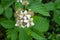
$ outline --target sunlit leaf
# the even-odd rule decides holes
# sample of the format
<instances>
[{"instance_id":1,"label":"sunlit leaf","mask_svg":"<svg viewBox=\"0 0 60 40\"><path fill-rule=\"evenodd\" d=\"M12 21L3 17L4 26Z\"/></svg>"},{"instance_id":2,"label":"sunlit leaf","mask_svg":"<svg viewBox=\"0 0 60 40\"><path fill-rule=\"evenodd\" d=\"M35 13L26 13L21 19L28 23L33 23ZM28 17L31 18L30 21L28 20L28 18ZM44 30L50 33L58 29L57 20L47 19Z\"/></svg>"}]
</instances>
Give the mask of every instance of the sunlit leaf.
<instances>
[{"instance_id":1,"label":"sunlit leaf","mask_svg":"<svg viewBox=\"0 0 60 40\"><path fill-rule=\"evenodd\" d=\"M28 36L24 29L20 28L19 35L19 40L29 40L28 37Z\"/></svg>"},{"instance_id":2,"label":"sunlit leaf","mask_svg":"<svg viewBox=\"0 0 60 40\"><path fill-rule=\"evenodd\" d=\"M46 16L50 16L48 11L42 4L38 2L39 3L33 3L29 5L28 4L28 9L31 9L33 12L42 14L42 15Z\"/></svg>"},{"instance_id":3,"label":"sunlit leaf","mask_svg":"<svg viewBox=\"0 0 60 40\"><path fill-rule=\"evenodd\" d=\"M40 36L37 34L33 32L31 32L31 36L37 40L46 40L44 37Z\"/></svg>"},{"instance_id":4,"label":"sunlit leaf","mask_svg":"<svg viewBox=\"0 0 60 40\"><path fill-rule=\"evenodd\" d=\"M49 26L49 21L46 19L42 17L38 16L34 16L34 21L35 25L36 26L32 27L41 32L46 32L48 30Z\"/></svg>"},{"instance_id":5,"label":"sunlit leaf","mask_svg":"<svg viewBox=\"0 0 60 40\"><path fill-rule=\"evenodd\" d=\"M13 13L13 12L12 8L9 8L5 10L4 16L9 19L12 17Z\"/></svg>"},{"instance_id":6,"label":"sunlit leaf","mask_svg":"<svg viewBox=\"0 0 60 40\"><path fill-rule=\"evenodd\" d=\"M14 28L15 26L15 22L10 20L3 20L5 21L1 21L0 23L3 27L7 29L8 28Z\"/></svg>"}]
</instances>

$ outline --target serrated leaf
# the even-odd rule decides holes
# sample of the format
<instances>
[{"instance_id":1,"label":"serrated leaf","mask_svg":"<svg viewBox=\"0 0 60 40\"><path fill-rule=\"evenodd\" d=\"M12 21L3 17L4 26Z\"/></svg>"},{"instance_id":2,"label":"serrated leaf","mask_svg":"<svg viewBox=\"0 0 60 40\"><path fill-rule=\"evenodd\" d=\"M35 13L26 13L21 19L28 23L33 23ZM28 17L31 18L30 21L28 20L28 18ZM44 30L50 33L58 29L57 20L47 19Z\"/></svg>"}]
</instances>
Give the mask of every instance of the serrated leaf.
<instances>
[{"instance_id":1,"label":"serrated leaf","mask_svg":"<svg viewBox=\"0 0 60 40\"><path fill-rule=\"evenodd\" d=\"M9 39L13 40L17 40L18 33L17 35L18 31L17 33L14 29L9 29L7 32L7 40L11 40Z\"/></svg>"},{"instance_id":2,"label":"serrated leaf","mask_svg":"<svg viewBox=\"0 0 60 40\"><path fill-rule=\"evenodd\" d=\"M1 0L2 7L5 9L6 9L16 1L14 0Z\"/></svg>"},{"instance_id":3,"label":"serrated leaf","mask_svg":"<svg viewBox=\"0 0 60 40\"><path fill-rule=\"evenodd\" d=\"M3 9L0 4L0 16L3 12Z\"/></svg>"},{"instance_id":4,"label":"serrated leaf","mask_svg":"<svg viewBox=\"0 0 60 40\"><path fill-rule=\"evenodd\" d=\"M31 32L31 36L37 40L46 40L44 37L40 36L37 34L33 32Z\"/></svg>"},{"instance_id":5,"label":"serrated leaf","mask_svg":"<svg viewBox=\"0 0 60 40\"><path fill-rule=\"evenodd\" d=\"M56 23L60 25L60 10L55 10L54 13L54 19Z\"/></svg>"},{"instance_id":6,"label":"serrated leaf","mask_svg":"<svg viewBox=\"0 0 60 40\"><path fill-rule=\"evenodd\" d=\"M60 9L60 0L56 0L55 3L55 9Z\"/></svg>"},{"instance_id":7,"label":"serrated leaf","mask_svg":"<svg viewBox=\"0 0 60 40\"><path fill-rule=\"evenodd\" d=\"M13 29L11 36L11 40L17 40L17 36L18 36L16 31L14 30Z\"/></svg>"},{"instance_id":8,"label":"serrated leaf","mask_svg":"<svg viewBox=\"0 0 60 40\"><path fill-rule=\"evenodd\" d=\"M0 23L3 27L7 29L14 28L15 26L15 22L10 20L3 20L5 21L1 21Z\"/></svg>"},{"instance_id":9,"label":"serrated leaf","mask_svg":"<svg viewBox=\"0 0 60 40\"><path fill-rule=\"evenodd\" d=\"M4 16L8 19L10 19L12 17L13 13L13 12L12 8L7 8L5 11Z\"/></svg>"},{"instance_id":10,"label":"serrated leaf","mask_svg":"<svg viewBox=\"0 0 60 40\"><path fill-rule=\"evenodd\" d=\"M15 5L16 10L20 8L23 8L22 4L18 2L16 2Z\"/></svg>"},{"instance_id":11,"label":"serrated leaf","mask_svg":"<svg viewBox=\"0 0 60 40\"><path fill-rule=\"evenodd\" d=\"M43 5L47 8L48 11L53 10L54 10L54 3L50 2Z\"/></svg>"},{"instance_id":12,"label":"serrated leaf","mask_svg":"<svg viewBox=\"0 0 60 40\"><path fill-rule=\"evenodd\" d=\"M50 16L48 11L42 4L38 2L37 4L37 2L35 3L30 4L27 8L32 10L33 12L42 14L42 15L46 16Z\"/></svg>"},{"instance_id":13,"label":"serrated leaf","mask_svg":"<svg viewBox=\"0 0 60 40\"><path fill-rule=\"evenodd\" d=\"M25 29L20 28L19 35L19 40L29 40L27 34L24 30Z\"/></svg>"},{"instance_id":14,"label":"serrated leaf","mask_svg":"<svg viewBox=\"0 0 60 40\"><path fill-rule=\"evenodd\" d=\"M46 32L48 30L49 26L49 21L46 19L42 17L38 16L34 16L34 20L35 26L33 28L41 32Z\"/></svg>"}]
</instances>

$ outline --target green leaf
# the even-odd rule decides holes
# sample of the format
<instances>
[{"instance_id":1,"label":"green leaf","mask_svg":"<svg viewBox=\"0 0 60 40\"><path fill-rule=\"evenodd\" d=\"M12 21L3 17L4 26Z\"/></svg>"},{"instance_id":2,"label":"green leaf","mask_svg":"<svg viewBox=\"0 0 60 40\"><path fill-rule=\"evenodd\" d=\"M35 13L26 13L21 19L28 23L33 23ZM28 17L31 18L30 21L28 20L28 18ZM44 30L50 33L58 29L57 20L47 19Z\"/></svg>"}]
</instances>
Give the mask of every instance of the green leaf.
<instances>
[{"instance_id":1,"label":"green leaf","mask_svg":"<svg viewBox=\"0 0 60 40\"><path fill-rule=\"evenodd\" d=\"M13 13L13 12L12 8L7 8L5 11L4 16L8 19L10 19L12 17Z\"/></svg>"},{"instance_id":2,"label":"green leaf","mask_svg":"<svg viewBox=\"0 0 60 40\"><path fill-rule=\"evenodd\" d=\"M53 10L54 10L54 3L50 2L43 5L47 8L48 11Z\"/></svg>"},{"instance_id":3,"label":"green leaf","mask_svg":"<svg viewBox=\"0 0 60 40\"><path fill-rule=\"evenodd\" d=\"M13 40L17 40L17 36L18 36L17 32L13 29L9 29L8 31L7 29L7 40L11 40L9 39Z\"/></svg>"},{"instance_id":4,"label":"green leaf","mask_svg":"<svg viewBox=\"0 0 60 40\"><path fill-rule=\"evenodd\" d=\"M60 34L57 34L56 36L57 40L60 40Z\"/></svg>"},{"instance_id":5,"label":"green leaf","mask_svg":"<svg viewBox=\"0 0 60 40\"><path fill-rule=\"evenodd\" d=\"M58 40L56 38L56 34L52 34L49 36L51 36L50 40Z\"/></svg>"},{"instance_id":6,"label":"green leaf","mask_svg":"<svg viewBox=\"0 0 60 40\"><path fill-rule=\"evenodd\" d=\"M6 9L10 6L16 1L14 0L1 0L1 4L4 9Z\"/></svg>"},{"instance_id":7,"label":"green leaf","mask_svg":"<svg viewBox=\"0 0 60 40\"><path fill-rule=\"evenodd\" d=\"M17 40L17 32L14 30L13 29L11 36L11 40Z\"/></svg>"},{"instance_id":8,"label":"green leaf","mask_svg":"<svg viewBox=\"0 0 60 40\"><path fill-rule=\"evenodd\" d=\"M3 12L3 9L0 4L0 16Z\"/></svg>"},{"instance_id":9,"label":"green leaf","mask_svg":"<svg viewBox=\"0 0 60 40\"><path fill-rule=\"evenodd\" d=\"M54 13L54 19L56 23L60 25L60 10L55 10Z\"/></svg>"},{"instance_id":10,"label":"green leaf","mask_svg":"<svg viewBox=\"0 0 60 40\"><path fill-rule=\"evenodd\" d=\"M48 11L41 3L37 2L33 3L29 5L28 6L27 8L32 10L33 12L42 14L42 15L46 16L50 16Z\"/></svg>"},{"instance_id":11,"label":"green leaf","mask_svg":"<svg viewBox=\"0 0 60 40\"><path fill-rule=\"evenodd\" d=\"M20 27L19 36L19 40L29 40L28 37L28 36L25 30L21 28Z\"/></svg>"},{"instance_id":12,"label":"green leaf","mask_svg":"<svg viewBox=\"0 0 60 40\"><path fill-rule=\"evenodd\" d=\"M7 29L8 28L14 28L15 26L15 22L10 20L3 20L5 21L1 21L0 23L3 27Z\"/></svg>"},{"instance_id":13,"label":"green leaf","mask_svg":"<svg viewBox=\"0 0 60 40\"><path fill-rule=\"evenodd\" d=\"M20 9L18 8L23 8L22 4L18 2L16 2L15 5L16 10Z\"/></svg>"},{"instance_id":14,"label":"green leaf","mask_svg":"<svg viewBox=\"0 0 60 40\"><path fill-rule=\"evenodd\" d=\"M28 0L29 4L39 2L40 4L42 0Z\"/></svg>"},{"instance_id":15,"label":"green leaf","mask_svg":"<svg viewBox=\"0 0 60 40\"><path fill-rule=\"evenodd\" d=\"M46 40L44 37L40 36L37 34L33 32L31 32L31 36L36 39L39 40Z\"/></svg>"},{"instance_id":16,"label":"green leaf","mask_svg":"<svg viewBox=\"0 0 60 40\"><path fill-rule=\"evenodd\" d=\"M55 3L55 9L60 9L60 0L56 0Z\"/></svg>"},{"instance_id":17,"label":"green leaf","mask_svg":"<svg viewBox=\"0 0 60 40\"><path fill-rule=\"evenodd\" d=\"M41 32L46 32L48 30L49 26L49 21L46 19L42 17L38 16L34 16L34 20L35 26L33 28Z\"/></svg>"}]
</instances>

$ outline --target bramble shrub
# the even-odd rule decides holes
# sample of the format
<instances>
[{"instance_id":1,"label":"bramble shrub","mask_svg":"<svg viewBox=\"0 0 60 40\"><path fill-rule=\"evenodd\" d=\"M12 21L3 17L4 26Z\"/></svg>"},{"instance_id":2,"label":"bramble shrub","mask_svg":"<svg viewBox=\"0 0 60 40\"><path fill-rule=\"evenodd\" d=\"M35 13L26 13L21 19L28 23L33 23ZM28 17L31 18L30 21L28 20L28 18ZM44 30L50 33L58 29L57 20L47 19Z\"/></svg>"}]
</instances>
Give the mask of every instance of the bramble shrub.
<instances>
[{"instance_id":1,"label":"bramble shrub","mask_svg":"<svg viewBox=\"0 0 60 40\"><path fill-rule=\"evenodd\" d=\"M22 0L24 1L20 0L21 1L17 0L0 0L0 40L60 40L60 0ZM5 38L2 38L3 37Z\"/></svg>"}]
</instances>

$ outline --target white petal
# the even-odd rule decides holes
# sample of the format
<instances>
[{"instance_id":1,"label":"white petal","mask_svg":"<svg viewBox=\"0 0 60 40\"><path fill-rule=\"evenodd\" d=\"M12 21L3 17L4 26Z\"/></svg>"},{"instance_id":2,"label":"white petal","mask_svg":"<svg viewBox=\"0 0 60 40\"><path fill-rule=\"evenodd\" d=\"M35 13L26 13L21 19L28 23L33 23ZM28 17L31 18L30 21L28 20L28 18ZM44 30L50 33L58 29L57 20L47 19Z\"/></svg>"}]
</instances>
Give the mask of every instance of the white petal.
<instances>
[{"instance_id":1,"label":"white petal","mask_svg":"<svg viewBox=\"0 0 60 40\"><path fill-rule=\"evenodd\" d=\"M20 13L21 14L23 14L22 10Z\"/></svg>"},{"instance_id":2,"label":"white petal","mask_svg":"<svg viewBox=\"0 0 60 40\"><path fill-rule=\"evenodd\" d=\"M31 26L29 25L31 24L27 23L27 27Z\"/></svg>"},{"instance_id":3,"label":"white petal","mask_svg":"<svg viewBox=\"0 0 60 40\"><path fill-rule=\"evenodd\" d=\"M24 12L24 14L27 14L28 13L26 9Z\"/></svg>"},{"instance_id":4,"label":"white petal","mask_svg":"<svg viewBox=\"0 0 60 40\"><path fill-rule=\"evenodd\" d=\"M20 18L23 18L23 15L20 15Z\"/></svg>"},{"instance_id":5,"label":"white petal","mask_svg":"<svg viewBox=\"0 0 60 40\"><path fill-rule=\"evenodd\" d=\"M29 22L27 21L29 20L24 20L25 23Z\"/></svg>"},{"instance_id":6,"label":"white petal","mask_svg":"<svg viewBox=\"0 0 60 40\"><path fill-rule=\"evenodd\" d=\"M18 24L15 24L15 26L18 26Z\"/></svg>"},{"instance_id":7,"label":"white petal","mask_svg":"<svg viewBox=\"0 0 60 40\"><path fill-rule=\"evenodd\" d=\"M27 17L31 17L31 15L27 15Z\"/></svg>"},{"instance_id":8,"label":"white petal","mask_svg":"<svg viewBox=\"0 0 60 40\"><path fill-rule=\"evenodd\" d=\"M33 18L29 19L32 21L33 21Z\"/></svg>"},{"instance_id":9,"label":"white petal","mask_svg":"<svg viewBox=\"0 0 60 40\"><path fill-rule=\"evenodd\" d=\"M19 1L22 3L22 0Z\"/></svg>"},{"instance_id":10,"label":"white petal","mask_svg":"<svg viewBox=\"0 0 60 40\"><path fill-rule=\"evenodd\" d=\"M31 15L27 15L27 18L30 19Z\"/></svg>"},{"instance_id":11,"label":"white petal","mask_svg":"<svg viewBox=\"0 0 60 40\"><path fill-rule=\"evenodd\" d=\"M20 20L20 22L23 22L23 20Z\"/></svg>"},{"instance_id":12,"label":"white petal","mask_svg":"<svg viewBox=\"0 0 60 40\"><path fill-rule=\"evenodd\" d=\"M25 28L25 26L21 25L22 28Z\"/></svg>"},{"instance_id":13,"label":"white petal","mask_svg":"<svg viewBox=\"0 0 60 40\"><path fill-rule=\"evenodd\" d=\"M16 26L20 26L18 25L19 21L19 20L18 20L15 25Z\"/></svg>"},{"instance_id":14,"label":"white petal","mask_svg":"<svg viewBox=\"0 0 60 40\"><path fill-rule=\"evenodd\" d=\"M18 19L16 23L18 24L19 20Z\"/></svg>"},{"instance_id":15,"label":"white petal","mask_svg":"<svg viewBox=\"0 0 60 40\"><path fill-rule=\"evenodd\" d=\"M33 27L35 25L32 21L31 24Z\"/></svg>"},{"instance_id":16,"label":"white petal","mask_svg":"<svg viewBox=\"0 0 60 40\"><path fill-rule=\"evenodd\" d=\"M25 15L24 17L25 21L27 18Z\"/></svg>"}]
</instances>

